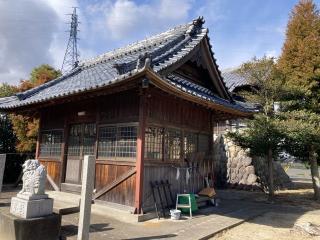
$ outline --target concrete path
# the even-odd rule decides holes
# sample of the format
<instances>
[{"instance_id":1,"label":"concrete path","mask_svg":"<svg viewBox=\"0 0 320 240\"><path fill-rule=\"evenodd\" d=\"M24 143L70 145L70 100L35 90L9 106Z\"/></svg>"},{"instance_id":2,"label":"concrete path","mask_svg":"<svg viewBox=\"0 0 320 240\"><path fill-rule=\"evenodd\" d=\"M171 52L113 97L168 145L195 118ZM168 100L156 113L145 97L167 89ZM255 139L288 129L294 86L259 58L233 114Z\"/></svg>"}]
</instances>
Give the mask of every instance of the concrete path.
<instances>
[{"instance_id":1,"label":"concrete path","mask_svg":"<svg viewBox=\"0 0 320 240\"><path fill-rule=\"evenodd\" d=\"M90 239L94 240L107 239L161 239L165 238L176 239L207 239L217 233L224 230L237 225L245 221L260 215L264 213L267 209L265 204L259 204L253 203L248 206L245 202L230 200L223 200L220 206L203 209L191 219L185 217L181 220L173 221L169 219L152 220L141 223L125 223L110 217L106 217L99 214L92 214L90 233ZM62 233L63 239L76 239L78 214L63 215L62 222Z\"/></svg>"},{"instance_id":2,"label":"concrete path","mask_svg":"<svg viewBox=\"0 0 320 240\"><path fill-rule=\"evenodd\" d=\"M119 239L139 239L143 240L154 239L208 239L214 235L222 231L238 225L244 222L261 215L268 211L278 211L277 206L268 204L262 199L257 202L256 193L252 193L252 196L244 196L240 193L228 190L224 191L217 191L221 198L218 207L213 207L202 209L190 219L184 215L183 220L174 221L167 219L163 219L159 220L155 219L140 223L126 222L107 215L107 208L94 206L96 210L91 213L90 240ZM62 239L69 240L73 240L77 239L78 223L79 213L71 213L73 214L63 215L62 220L62 227L61 231ZM15 192L7 192L1 194L0 203L0 207L9 207L10 197L16 194Z\"/></svg>"}]
</instances>

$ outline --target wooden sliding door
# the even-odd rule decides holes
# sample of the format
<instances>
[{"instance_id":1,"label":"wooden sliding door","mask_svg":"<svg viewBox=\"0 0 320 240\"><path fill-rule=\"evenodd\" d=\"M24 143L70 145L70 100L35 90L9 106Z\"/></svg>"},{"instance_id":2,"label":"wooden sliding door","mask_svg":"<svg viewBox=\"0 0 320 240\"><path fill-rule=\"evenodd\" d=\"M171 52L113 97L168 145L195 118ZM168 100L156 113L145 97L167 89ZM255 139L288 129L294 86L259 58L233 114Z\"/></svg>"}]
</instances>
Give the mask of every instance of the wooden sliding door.
<instances>
[{"instance_id":1,"label":"wooden sliding door","mask_svg":"<svg viewBox=\"0 0 320 240\"><path fill-rule=\"evenodd\" d=\"M84 155L93 155L94 153L96 137L96 127L95 123L87 123L83 124L74 124L70 125L69 131L68 142L67 159L66 174L65 182L68 183L81 184L82 174L82 164Z\"/></svg>"}]
</instances>

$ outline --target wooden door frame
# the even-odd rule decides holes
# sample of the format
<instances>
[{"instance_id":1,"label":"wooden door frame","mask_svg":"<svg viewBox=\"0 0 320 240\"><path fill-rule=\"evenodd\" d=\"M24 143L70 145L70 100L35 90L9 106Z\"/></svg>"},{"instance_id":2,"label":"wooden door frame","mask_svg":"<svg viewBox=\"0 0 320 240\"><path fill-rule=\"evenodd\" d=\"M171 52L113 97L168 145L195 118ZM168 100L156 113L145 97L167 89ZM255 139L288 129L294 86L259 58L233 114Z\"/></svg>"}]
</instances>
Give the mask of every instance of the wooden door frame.
<instances>
[{"instance_id":1,"label":"wooden door frame","mask_svg":"<svg viewBox=\"0 0 320 240\"><path fill-rule=\"evenodd\" d=\"M67 121L65 121L64 131L65 133L64 137L65 145L63 151L63 167L61 179L61 183L69 183L67 182L66 181L67 173L67 169L68 155L69 145L70 129L72 125L81 125L82 127L81 131L80 144L80 150L79 158L80 156L79 176L79 182L77 183L70 183L73 184L81 184L82 174L83 156L81 159L81 154L83 155L83 141L84 135L83 126L87 124L94 124L94 126L96 130L95 138L93 146L94 150L94 154L95 154L97 145L97 125L96 121L91 121L86 119L85 121L80 121L76 122L72 121L71 122Z\"/></svg>"}]
</instances>

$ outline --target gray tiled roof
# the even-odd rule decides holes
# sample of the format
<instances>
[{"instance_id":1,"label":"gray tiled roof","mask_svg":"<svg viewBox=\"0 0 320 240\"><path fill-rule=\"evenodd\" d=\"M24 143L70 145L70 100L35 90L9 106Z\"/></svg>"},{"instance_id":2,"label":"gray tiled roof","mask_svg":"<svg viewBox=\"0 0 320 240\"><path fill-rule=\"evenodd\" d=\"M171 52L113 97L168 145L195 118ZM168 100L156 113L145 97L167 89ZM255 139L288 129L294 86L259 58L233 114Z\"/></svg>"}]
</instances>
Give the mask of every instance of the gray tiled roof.
<instances>
[{"instance_id":1,"label":"gray tiled roof","mask_svg":"<svg viewBox=\"0 0 320 240\"><path fill-rule=\"evenodd\" d=\"M177 75L173 74L169 74L166 78L167 81L171 84L185 92L198 97L205 100L215 103L215 104L225 106L229 108L236 109L242 111L256 111L256 106L253 105L249 103L236 101L232 102L229 101L225 99L221 98L208 89L195 83L189 81Z\"/></svg>"},{"instance_id":2,"label":"gray tiled roof","mask_svg":"<svg viewBox=\"0 0 320 240\"><path fill-rule=\"evenodd\" d=\"M248 85L248 82L246 78L242 75L236 72L236 70L232 69L234 70L224 71L222 72L222 76L226 85L230 92L232 92L236 89L235 88L243 86Z\"/></svg>"},{"instance_id":3,"label":"gray tiled roof","mask_svg":"<svg viewBox=\"0 0 320 240\"><path fill-rule=\"evenodd\" d=\"M80 63L81 64L70 72L56 79L37 87L10 97L0 99L0 109L12 109L37 103L44 102L54 99L70 95L104 87L123 80L143 70L143 67L148 64L156 73L161 75L162 71L171 66L185 57L204 40L209 41L207 34L208 30L201 26L204 22L202 18L199 18L187 24L178 26L165 32L136 43L115 50L85 61ZM235 107L245 111L245 108L236 105L223 100L220 104L225 104L230 107ZM197 94L200 98L202 94L206 94L205 91ZM216 100L212 102L220 102Z\"/></svg>"}]
</instances>

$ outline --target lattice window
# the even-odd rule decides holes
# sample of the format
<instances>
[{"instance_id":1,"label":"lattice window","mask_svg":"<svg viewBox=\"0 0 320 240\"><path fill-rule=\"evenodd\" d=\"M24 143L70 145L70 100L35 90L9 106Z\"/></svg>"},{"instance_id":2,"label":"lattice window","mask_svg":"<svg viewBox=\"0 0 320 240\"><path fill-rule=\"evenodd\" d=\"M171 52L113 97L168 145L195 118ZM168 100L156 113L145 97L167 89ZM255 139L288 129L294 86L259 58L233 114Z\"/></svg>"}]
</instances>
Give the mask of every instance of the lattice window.
<instances>
[{"instance_id":1,"label":"lattice window","mask_svg":"<svg viewBox=\"0 0 320 240\"><path fill-rule=\"evenodd\" d=\"M40 152L40 156L45 157L60 156L61 154L61 148L63 135L62 131L58 130L54 130L50 131L43 131L41 134Z\"/></svg>"},{"instance_id":2,"label":"lattice window","mask_svg":"<svg viewBox=\"0 0 320 240\"><path fill-rule=\"evenodd\" d=\"M186 132L184 138L184 151L185 155L186 155L197 152L197 148L198 136L196 133Z\"/></svg>"},{"instance_id":3,"label":"lattice window","mask_svg":"<svg viewBox=\"0 0 320 240\"><path fill-rule=\"evenodd\" d=\"M122 158L132 158L136 156L136 148L137 130L137 126L108 126L104 127L100 127L99 131L98 156L101 157L109 157L113 158L117 157Z\"/></svg>"},{"instance_id":4,"label":"lattice window","mask_svg":"<svg viewBox=\"0 0 320 240\"><path fill-rule=\"evenodd\" d=\"M68 141L68 156L80 156L81 140L82 129L82 125L81 124L71 125L69 132Z\"/></svg>"},{"instance_id":5,"label":"lattice window","mask_svg":"<svg viewBox=\"0 0 320 240\"><path fill-rule=\"evenodd\" d=\"M93 122L92 124L86 124L82 125L83 129L82 128L83 134L83 155L93 155L94 153L95 146L96 132L96 126Z\"/></svg>"},{"instance_id":6,"label":"lattice window","mask_svg":"<svg viewBox=\"0 0 320 240\"><path fill-rule=\"evenodd\" d=\"M163 157L163 136L164 130L163 128L153 127L147 127L145 133L145 157L149 159L162 159Z\"/></svg>"},{"instance_id":7,"label":"lattice window","mask_svg":"<svg viewBox=\"0 0 320 240\"><path fill-rule=\"evenodd\" d=\"M181 159L181 151L182 141L181 136L182 138L181 131L181 130L172 129L168 129L165 134L165 143L164 141L165 147L165 158L171 160L177 160Z\"/></svg>"},{"instance_id":8,"label":"lattice window","mask_svg":"<svg viewBox=\"0 0 320 240\"><path fill-rule=\"evenodd\" d=\"M211 135L203 134L199 134L198 139L198 151L201 152L205 152L205 153L209 152L210 136Z\"/></svg>"},{"instance_id":9,"label":"lattice window","mask_svg":"<svg viewBox=\"0 0 320 240\"><path fill-rule=\"evenodd\" d=\"M137 127L133 126L122 126L117 128L117 136L116 155L118 157L135 157L136 155L136 147L137 131Z\"/></svg>"},{"instance_id":10,"label":"lattice window","mask_svg":"<svg viewBox=\"0 0 320 240\"><path fill-rule=\"evenodd\" d=\"M115 126L110 126L112 127L101 127L99 131L98 157L115 157L116 136L117 129Z\"/></svg>"}]
</instances>

